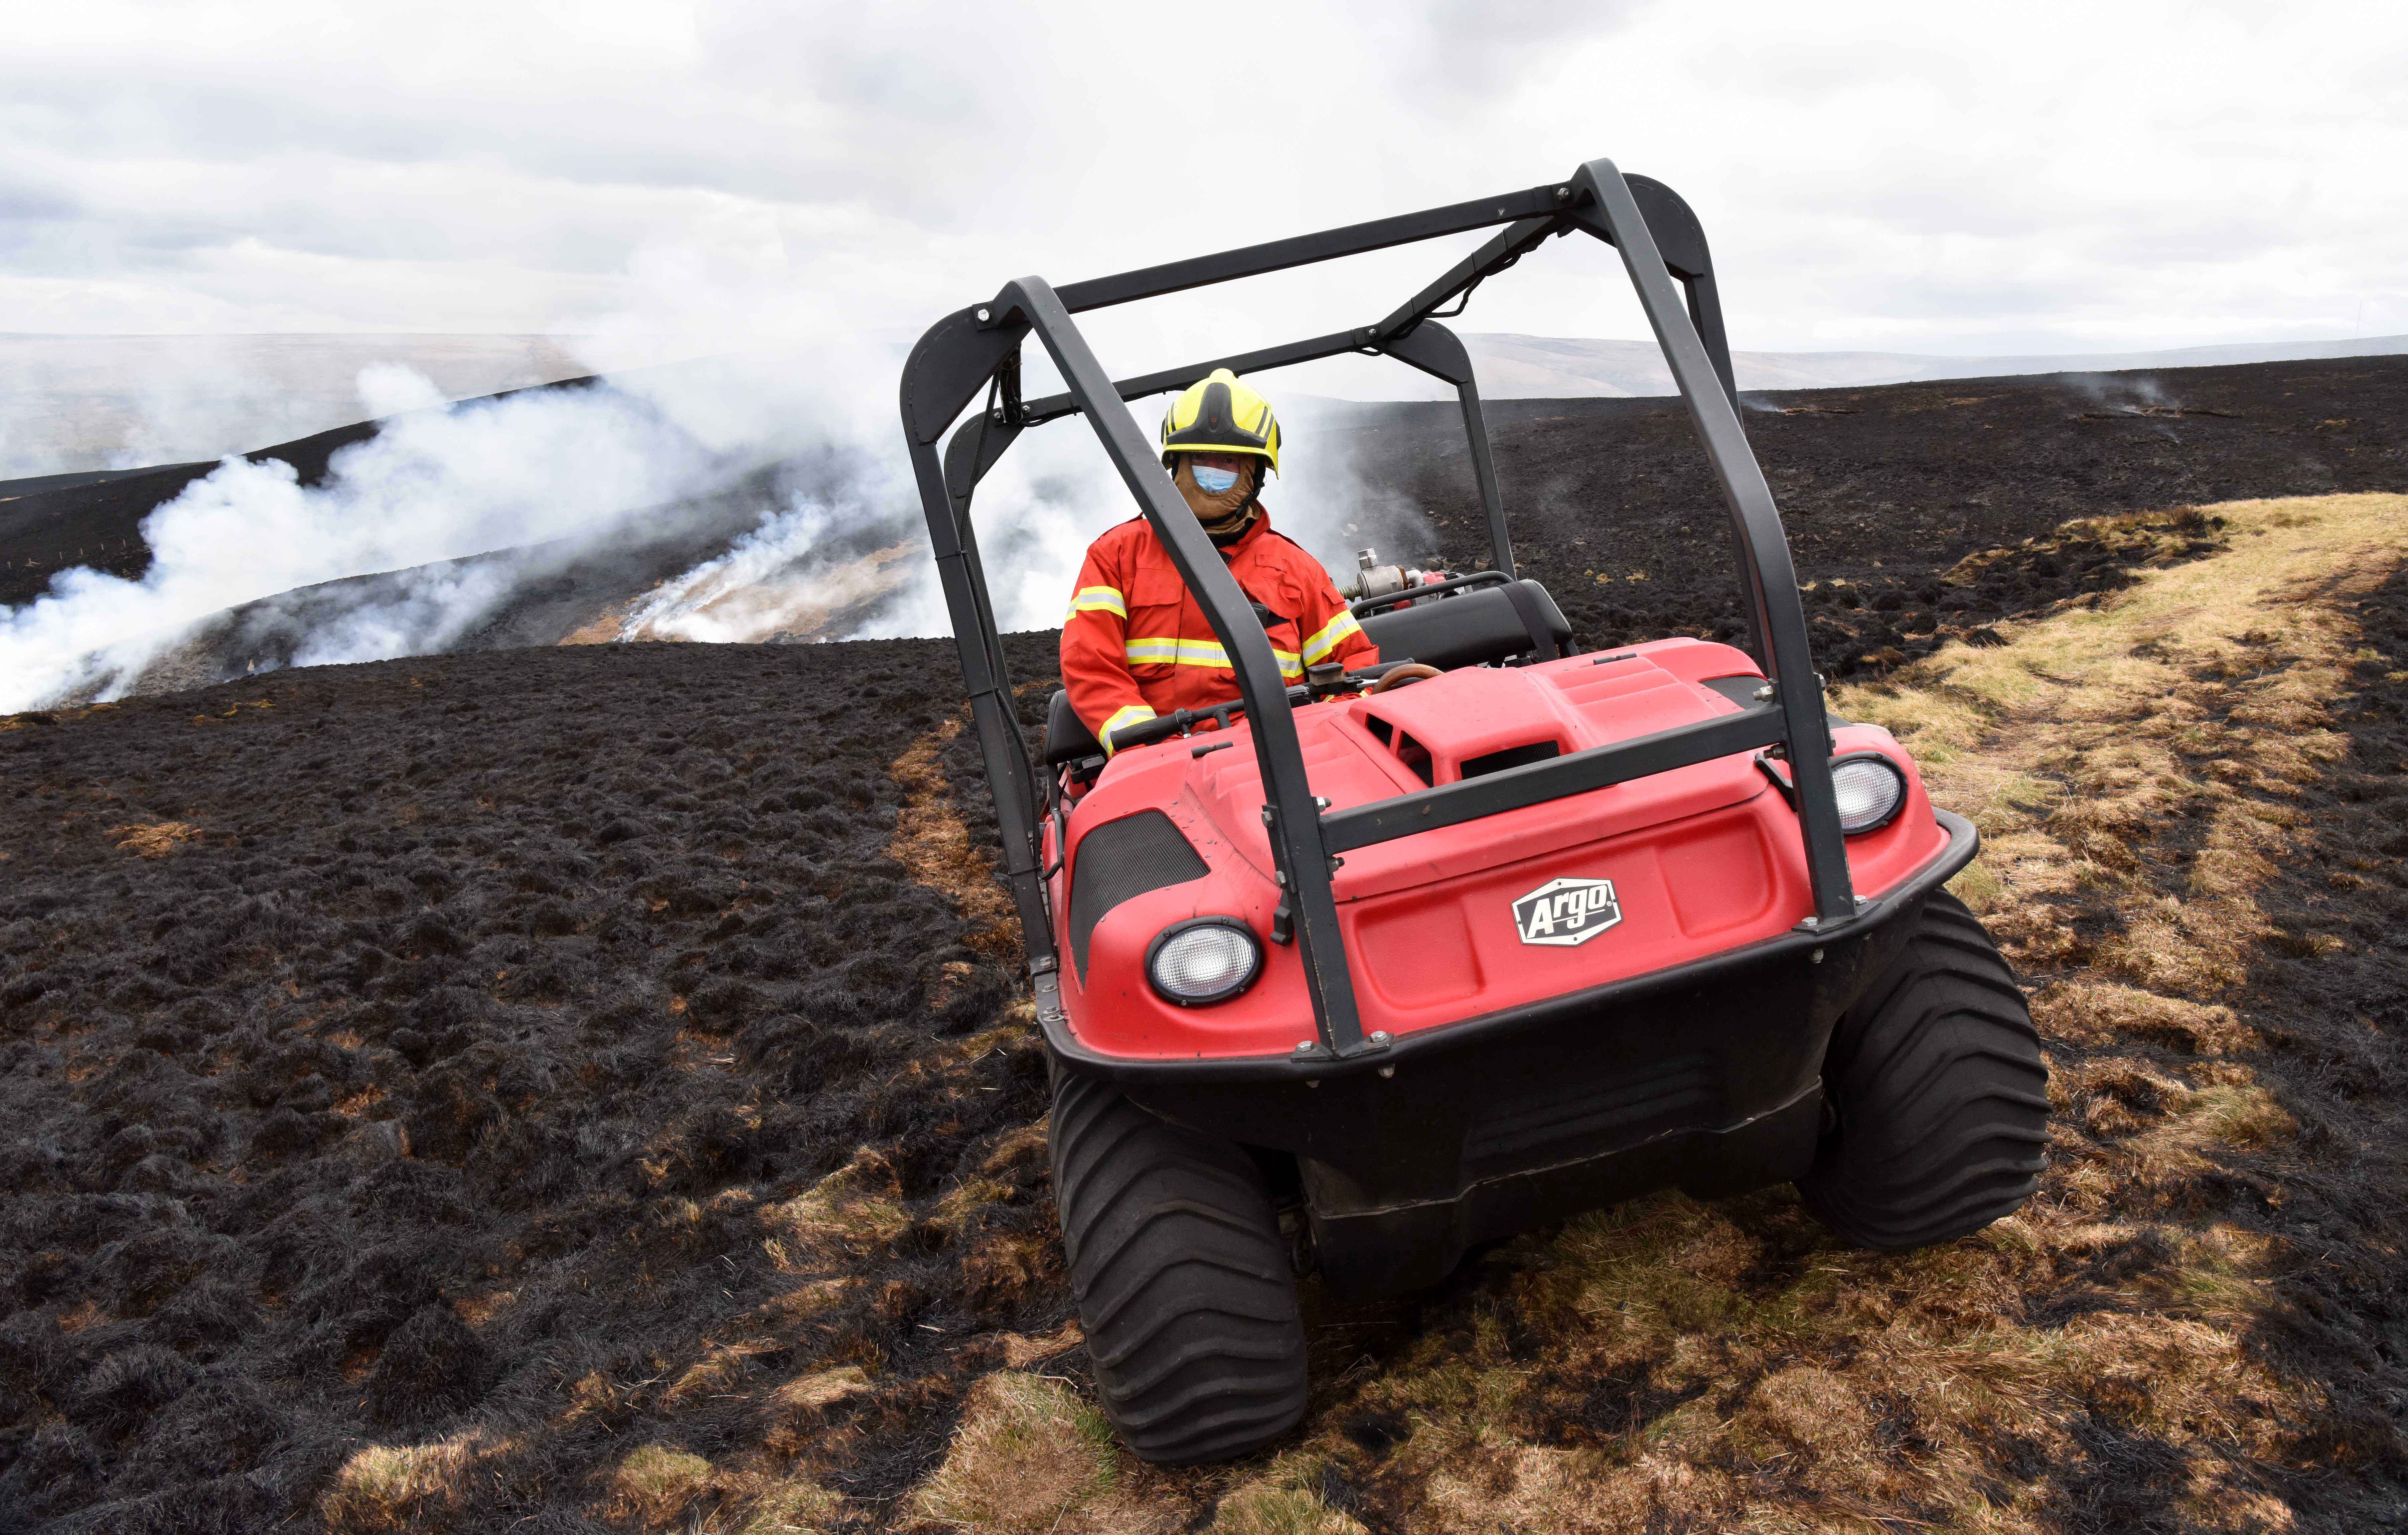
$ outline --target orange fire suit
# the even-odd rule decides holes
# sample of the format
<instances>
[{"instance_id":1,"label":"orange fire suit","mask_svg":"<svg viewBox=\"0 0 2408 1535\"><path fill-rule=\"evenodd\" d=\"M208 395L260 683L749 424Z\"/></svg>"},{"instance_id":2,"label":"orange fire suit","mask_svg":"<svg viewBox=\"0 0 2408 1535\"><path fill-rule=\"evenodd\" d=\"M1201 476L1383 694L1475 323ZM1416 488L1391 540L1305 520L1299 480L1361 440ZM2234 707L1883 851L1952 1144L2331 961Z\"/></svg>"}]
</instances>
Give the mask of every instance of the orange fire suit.
<instances>
[{"instance_id":1,"label":"orange fire suit","mask_svg":"<svg viewBox=\"0 0 2408 1535\"><path fill-rule=\"evenodd\" d=\"M1062 676L1072 708L1102 742L1116 729L1178 709L1210 707L1240 696L1230 660L1151 526L1140 516L1110 529L1090 545L1060 640ZM1266 509L1243 537L1219 552L1246 595L1271 610L1265 631L1285 680L1299 683L1306 667L1336 659L1351 668L1378 661L1377 648L1350 613L1320 563L1293 541L1271 530Z\"/></svg>"}]
</instances>

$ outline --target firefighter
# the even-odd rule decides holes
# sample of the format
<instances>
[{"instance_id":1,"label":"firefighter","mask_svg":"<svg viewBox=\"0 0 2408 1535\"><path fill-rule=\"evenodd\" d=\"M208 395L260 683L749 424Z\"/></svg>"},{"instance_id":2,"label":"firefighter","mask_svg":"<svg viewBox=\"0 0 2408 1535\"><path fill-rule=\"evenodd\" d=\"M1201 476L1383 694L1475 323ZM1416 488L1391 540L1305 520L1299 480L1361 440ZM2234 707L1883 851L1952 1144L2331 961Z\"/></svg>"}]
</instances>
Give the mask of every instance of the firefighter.
<instances>
[{"instance_id":1,"label":"firefighter","mask_svg":"<svg viewBox=\"0 0 2408 1535\"><path fill-rule=\"evenodd\" d=\"M1308 552L1273 529L1259 497L1264 479L1278 467L1282 435L1268 401L1225 367L1182 393L1165 415L1160 433L1164 466L1258 613L1283 674L1290 683L1302 681L1306 667L1335 660L1352 668L1378 661L1377 648L1349 612L1325 568ZM1208 708L1240 696L1229 658L1152 527L1141 515L1109 529L1088 549L1063 630L1060 667L1072 708L1111 753L1111 732L1181 708Z\"/></svg>"}]
</instances>

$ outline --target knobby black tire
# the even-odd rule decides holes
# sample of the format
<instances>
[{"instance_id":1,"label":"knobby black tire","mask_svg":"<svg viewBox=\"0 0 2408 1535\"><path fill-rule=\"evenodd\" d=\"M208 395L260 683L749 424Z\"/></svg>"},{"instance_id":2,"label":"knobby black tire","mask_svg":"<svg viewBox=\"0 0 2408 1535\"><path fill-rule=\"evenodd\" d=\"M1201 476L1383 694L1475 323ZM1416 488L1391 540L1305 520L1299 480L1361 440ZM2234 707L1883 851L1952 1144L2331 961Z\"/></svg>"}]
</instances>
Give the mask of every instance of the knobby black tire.
<instances>
[{"instance_id":1,"label":"knobby black tire","mask_svg":"<svg viewBox=\"0 0 2408 1535\"><path fill-rule=\"evenodd\" d=\"M1098 1395L1107 1416L1131 1451L1147 1461L1180 1465L1235 1456L1268 1442L1296 1424L1307 1402L1305 1342L1289 1255L1258 1169L1238 1145L1168 1125L1104 1083L1059 1070L1054 1085L1050 1140L1056 1198L1072 1281Z\"/></svg>"},{"instance_id":2,"label":"knobby black tire","mask_svg":"<svg viewBox=\"0 0 2408 1535\"><path fill-rule=\"evenodd\" d=\"M1805 1204L1828 1227L1856 1245L1880 1249L1911 1249L1970 1234L2017 1210L2034 1189L2044 1165L2047 1132L2046 1070L2025 997L1988 933L1961 901L1939 892L1924 907L1907 944L1836 1026L1823 1072L1837 1121L1824 1138L1813 1170L1798 1184Z\"/></svg>"}]
</instances>

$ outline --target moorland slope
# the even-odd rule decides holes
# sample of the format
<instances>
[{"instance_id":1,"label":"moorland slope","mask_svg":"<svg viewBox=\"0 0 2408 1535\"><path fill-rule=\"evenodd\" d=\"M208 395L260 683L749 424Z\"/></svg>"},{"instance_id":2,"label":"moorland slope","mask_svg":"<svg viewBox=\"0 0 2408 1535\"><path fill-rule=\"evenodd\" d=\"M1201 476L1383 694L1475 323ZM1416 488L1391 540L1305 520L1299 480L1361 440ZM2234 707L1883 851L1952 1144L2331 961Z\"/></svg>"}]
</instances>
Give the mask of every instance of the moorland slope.
<instances>
[{"instance_id":1,"label":"moorland slope","mask_svg":"<svg viewBox=\"0 0 2408 1535\"><path fill-rule=\"evenodd\" d=\"M2069 460L2014 495L1967 483L1952 432L1918 446L1900 409L1891 455L1825 466L1757 426L1773 474L1855 479L1796 522L1815 603L1828 656L1895 633L1840 704L1911 735L1943 800L1980 815L1992 850L1965 882L2025 973L2057 1073L2056 1164L2025 1218L1933 1254L1881 1256L1837 1249L1782 1190L1711 1207L1667 1196L1505 1244L1431 1294L1361 1313L1312 1301L1319 1392L1297 1439L1238 1467L1172 1473L1137 1467L1096 1438L1045 1187L1042 1071L984 851L994 839L948 643L546 648L282 672L223 686L0 723L0 1528L857 1528L1357 1530L1884 1527L2125 1530L2383 1528L2408 1508L2408 1227L2394 1109L2408 1073L2400 817L2408 766L2408 507L2393 495L2192 507L2141 498L2171 463L2196 487L2355 460L2309 428L2256 468L2261 438L2166 439L2142 416L2086 493ZM1665 531L1609 565L1544 528L1530 538L1598 643L1650 626L1713 630L1706 565L1681 566L1688 492L1669 483L1625 517ZM1501 422L1509 486L1545 503L1564 423ZM1445 536L1461 515L1440 447L1404 445ZM1054 667L1043 635L1010 641L1031 724ZM2357 426L2372 463L2396 452L2396 416Z\"/></svg>"}]
</instances>

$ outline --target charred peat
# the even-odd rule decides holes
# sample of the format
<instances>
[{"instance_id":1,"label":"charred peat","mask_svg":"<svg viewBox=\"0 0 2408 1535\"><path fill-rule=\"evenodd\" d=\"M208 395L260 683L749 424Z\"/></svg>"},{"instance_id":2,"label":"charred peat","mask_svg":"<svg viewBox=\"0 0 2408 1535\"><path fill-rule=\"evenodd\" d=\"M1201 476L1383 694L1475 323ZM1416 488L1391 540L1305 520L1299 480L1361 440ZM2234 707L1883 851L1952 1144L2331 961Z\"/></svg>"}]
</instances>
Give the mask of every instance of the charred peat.
<instances>
[{"instance_id":1,"label":"charred peat","mask_svg":"<svg viewBox=\"0 0 2408 1535\"><path fill-rule=\"evenodd\" d=\"M996 905L961 882L995 837L949 640L775 646L607 645L491 652L274 673L197 691L0 721L0 1528L251 1529L327 1522L347 1470L389 1449L392 1527L616 1528L752 1507L789 1467L844 1497L845 1528L907 1524L910 1494L942 1459L974 1380L1002 1367L1082 1375L1044 1167L1045 1072ZM2408 485L2408 362L2373 359L2170 373L2128 412L2095 381L2000 380L1776 396L1746 420L1789 521L1827 669L1875 675L1940 645L2219 547L2216 517L2187 507L2230 496ZM2312 792L2317 854L2267 889L2277 937L2256 968L2272 1089L2301 1127L2296 1168L2200 1186L2308 1255L2250 1347L2330 1386L2327 1473L2267 1475L2301 1512L2355 1513L2402 1478L2382 1383L2398 1370L2408 1295L2396 1172L2402 992L2400 782L2408 769L2408 602L2397 579L2360 606L2367 647L2345 713L2353 765ZM1493 413L1523 554L1591 644L1723 627L1722 520L1672 401L1515 402ZM1393 484L1436 516L1436 552L1470 564L1469 474L1425 407L1377 407L1348 430L1394 438ZM1631 1375L1533 1380L1523 1435L1541 1445L1610 1444L1684 1405ZM1372 1528L1403 1528L1421 1493L1384 1463L1411 1425L1337 1405L1355 1457L1326 1469L1320 1499ZM1523 1326L1470 1270L1439 1292L1333 1337L1375 1360L1430 1334ZM2127 1436L2067 1528L2150 1528L2152 1442ZM672 1507L623 1485L632 1452L657 1445L662 1465L703 1464ZM1040 721L1054 637L1010 638L1025 723ZM1778 1291L1812 1256L1802 1244L1744 1284ZM1183 1483L1163 1494L1209 1520L1214 1493Z\"/></svg>"}]
</instances>

